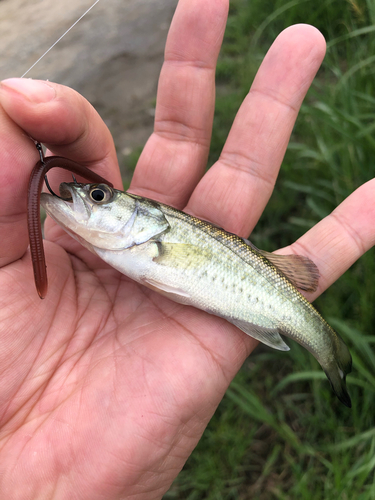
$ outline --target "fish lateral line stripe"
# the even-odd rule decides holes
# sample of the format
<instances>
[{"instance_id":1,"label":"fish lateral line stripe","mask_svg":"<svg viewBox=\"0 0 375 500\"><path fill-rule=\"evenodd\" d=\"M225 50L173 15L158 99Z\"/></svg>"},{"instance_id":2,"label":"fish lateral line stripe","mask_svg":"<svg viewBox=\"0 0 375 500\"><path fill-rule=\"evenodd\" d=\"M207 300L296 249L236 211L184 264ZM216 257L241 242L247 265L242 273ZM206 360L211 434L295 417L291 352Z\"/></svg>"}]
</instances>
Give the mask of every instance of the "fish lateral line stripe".
<instances>
[{"instance_id":1,"label":"fish lateral line stripe","mask_svg":"<svg viewBox=\"0 0 375 500\"><path fill-rule=\"evenodd\" d=\"M252 258L256 259L260 265L264 265L277 274L287 285L289 289L300 298L307 307L312 308L317 315L329 326L319 312L294 285L288 277L274 264L254 248L246 243L245 240L234 233L229 232L218 226L208 221L193 216L173 207L151 199L130 193L126 193L135 199L146 200L150 202L164 210L167 216L174 217L200 230L204 233L217 238L217 241L247 264L252 264L248 261ZM238 252L235 250L242 250L245 254L245 256ZM265 276L268 282L273 283ZM238 249L232 248L238 246ZM193 226L193 222L197 225Z\"/></svg>"},{"instance_id":2,"label":"fish lateral line stripe","mask_svg":"<svg viewBox=\"0 0 375 500\"><path fill-rule=\"evenodd\" d=\"M278 276L302 296L306 304L311 305L311 304L299 291L293 284L286 274L282 272L279 268L263 255L250 246L240 237L234 233L229 232L210 222L197 218L175 208L160 203L159 205L167 210L167 215L174 216L178 219L192 225L192 222L196 223L196 227L209 236L216 237L218 242L224 246L243 261L249 263L246 257L250 258L254 258L265 265L272 271L276 272ZM232 246L238 246L238 250L242 250L248 255L244 256L237 252Z\"/></svg>"}]
</instances>

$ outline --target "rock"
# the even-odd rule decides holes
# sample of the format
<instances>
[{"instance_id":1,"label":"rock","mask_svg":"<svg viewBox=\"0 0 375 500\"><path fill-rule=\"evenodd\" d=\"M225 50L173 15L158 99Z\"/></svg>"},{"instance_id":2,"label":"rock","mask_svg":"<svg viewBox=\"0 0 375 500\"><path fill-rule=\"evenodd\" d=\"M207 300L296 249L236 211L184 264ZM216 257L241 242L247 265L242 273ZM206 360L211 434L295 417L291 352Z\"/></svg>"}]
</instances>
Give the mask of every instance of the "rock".
<instances>
[{"instance_id":1,"label":"rock","mask_svg":"<svg viewBox=\"0 0 375 500\"><path fill-rule=\"evenodd\" d=\"M112 132L121 165L123 161L122 151L128 151L144 145L153 128L153 116L158 77L163 60L163 54L168 28L178 0L102 0L67 34L25 77L46 79L72 87L87 98L97 110ZM59 2L52 0L0 0L0 38L2 50L0 54L0 78L19 77L93 4L93 0L66 0Z\"/></svg>"}]
</instances>

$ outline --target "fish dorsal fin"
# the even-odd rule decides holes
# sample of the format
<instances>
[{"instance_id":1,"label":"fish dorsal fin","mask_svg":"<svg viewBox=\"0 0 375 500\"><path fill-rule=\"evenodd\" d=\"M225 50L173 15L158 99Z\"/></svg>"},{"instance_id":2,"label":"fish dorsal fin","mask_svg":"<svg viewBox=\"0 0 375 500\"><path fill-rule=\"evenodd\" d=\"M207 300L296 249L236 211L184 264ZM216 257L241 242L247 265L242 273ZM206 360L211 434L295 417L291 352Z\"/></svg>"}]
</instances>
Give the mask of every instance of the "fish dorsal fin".
<instances>
[{"instance_id":1,"label":"fish dorsal fin","mask_svg":"<svg viewBox=\"0 0 375 500\"><path fill-rule=\"evenodd\" d=\"M236 326L245 333L250 336L268 346L278 350L285 351L291 350L288 346L282 339L277 329L264 327L243 321L238 320L226 319Z\"/></svg>"},{"instance_id":2,"label":"fish dorsal fin","mask_svg":"<svg viewBox=\"0 0 375 500\"><path fill-rule=\"evenodd\" d=\"M264 251L259 249L248 240L244 239L245 243L258 252L268 260L283 273L296 288L309 292L317 291L319 279L319 271L316 265L307 257L293 254L289 255L280 255Z\"/></svg>"}]
</instances>

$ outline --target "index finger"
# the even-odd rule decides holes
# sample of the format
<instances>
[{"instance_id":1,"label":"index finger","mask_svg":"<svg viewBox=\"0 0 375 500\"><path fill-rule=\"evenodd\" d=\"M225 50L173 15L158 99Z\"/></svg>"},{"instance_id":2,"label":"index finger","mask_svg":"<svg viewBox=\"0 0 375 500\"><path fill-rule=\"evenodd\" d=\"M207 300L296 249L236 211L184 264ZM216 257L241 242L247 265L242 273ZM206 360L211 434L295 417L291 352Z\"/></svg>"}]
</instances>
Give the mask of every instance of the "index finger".
<instances>
[{"instance_id":1,"label":"index finger","mask_svg":"<svg viewBox=\"0 0 375 500\"><path fill-rule=\"evenodd\" d=\"M8 115L27 135L44 144L58 156L65 156L76 162L93 169L119 187L122 185L112 138L108 129L96 111L86 99L70 88L51 82L27 79L14 78L2 81L0 87L0 103Z\"/></svg>"},{"instance_id":2,"label":"index finger","mask_svg":"<svg viewBox=\"0 0 375 500\"><path fill-rule=\"evenodd\" d=\"M16 79L2 81L0 88L0 131L1 143L7 146L0 149L1 168L0 173L0 229L2 236L2 243L0 247L0 267L14 261L24 254L28 245L28 238L26 220L27 190L30 173L39 158L31 137L46 144L61 156L65 156L94 170L121 188L122 184L112 139L107 128L95 111L84 98L72 90L50 82ZM54 173L50 178L60 182L61 174Z\"/></svg>"}]
</instances>

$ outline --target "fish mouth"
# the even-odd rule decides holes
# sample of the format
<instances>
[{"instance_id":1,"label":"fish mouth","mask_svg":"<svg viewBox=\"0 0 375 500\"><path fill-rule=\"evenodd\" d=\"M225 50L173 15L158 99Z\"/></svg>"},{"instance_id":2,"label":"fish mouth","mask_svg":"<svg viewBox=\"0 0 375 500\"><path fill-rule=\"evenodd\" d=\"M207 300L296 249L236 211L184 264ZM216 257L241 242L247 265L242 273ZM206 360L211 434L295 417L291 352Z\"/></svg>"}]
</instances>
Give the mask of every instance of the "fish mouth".
<instances>
[{"instance_id":1,"label":"fish mouth","mask_svg":"<svg viewBox=\"0 0 375 500\"><path fill-rule=\"evenodd\" d=\"M54 220L66 228L74 231L74 227L86 225L90 217L91 213L90 207L85 202L84 198L80 195L81 185L72 183L61 183L59 189L60 197L46 193L42 193L40 201L41 205Z\"/></svg>"},{"instance_id":2,"label":"fish mouth","mask_svg":"<svg viewBox=\"0 0 375 500\"><path fill-rule=\"evenodd\" d=\"M63 199L63 201L69 202L73 202L73 197L71 189L69 189L69 185L66 183L61 183L59 187L59 191L61 199Z\"/></svg>"},{"instance_id":3,"label":"fish mouth","mask_svg":"<svg viewBox=\"0 0 375 500\"><path fill-rule=\"evenodd\" d=\"M60 184L59 189L60 195L69 207L74 213L77 219L77 215L81 223L87 222L90 217L91 213L91 207L85 200L85 196L84 189L85 185L76 183L66 183L64 182Z\"/></svg>"}]
</instances>

